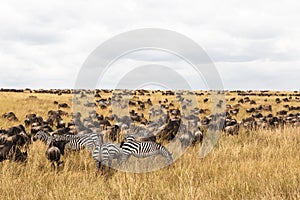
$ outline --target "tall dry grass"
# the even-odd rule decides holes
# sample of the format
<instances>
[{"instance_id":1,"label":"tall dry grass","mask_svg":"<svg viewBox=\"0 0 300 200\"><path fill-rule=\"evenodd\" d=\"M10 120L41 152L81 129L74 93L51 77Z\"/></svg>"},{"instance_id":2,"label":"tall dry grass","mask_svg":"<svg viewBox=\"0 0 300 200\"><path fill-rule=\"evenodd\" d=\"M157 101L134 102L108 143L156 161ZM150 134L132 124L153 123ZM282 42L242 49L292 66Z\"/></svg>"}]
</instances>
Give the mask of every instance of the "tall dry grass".
<instances>
[{"instance_id":1,"label":"tall dry grass","mask_svg":"<svg viewBox=\"0 0 300 200\"><path fill-rule=\"evenodd\" d=\"M1 176L0 199L300 199L300 128L286 127L287 128L273 130L243 131L237 136L221 136L215 148L204 159L199 159L199 152L200 146L190 147L184 155L170 166L158 171L147 173L137 174L113 171L108 177L95 176L95 168L93 160L86 152L82 152L64 157L64 166L57 170L52 169L44 154L46 149L45 145L40 142L35 142L30 146L28 160L25 164L15 163L7 161L0 163ZM61 102L69 102L71 96L67 95L57 96L37 94L38 98L34 100L25 99L27 94L5 94L10 101L3 101L4 97L0 97L1 106L0 113L14 111L20 119L24 120L24 116L30 111L45 116L49 109L57 109L52 100L57 99ZM1 126L6 127L19 122L6 122L1 118Z\"/></svg>"}]
</instances>

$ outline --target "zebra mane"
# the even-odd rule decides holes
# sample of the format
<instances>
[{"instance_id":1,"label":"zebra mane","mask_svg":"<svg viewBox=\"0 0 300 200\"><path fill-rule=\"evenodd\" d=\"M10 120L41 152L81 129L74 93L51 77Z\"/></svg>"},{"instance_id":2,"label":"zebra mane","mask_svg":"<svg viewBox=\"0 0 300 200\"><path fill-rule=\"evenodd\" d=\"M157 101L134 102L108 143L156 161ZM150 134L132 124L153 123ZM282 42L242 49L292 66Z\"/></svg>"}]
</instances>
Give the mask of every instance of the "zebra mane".
<instances>
[{"instance_id":1,"label":"zebra mane","mask_svg":"<svg viewBox=\"0 0 300 200\"><path fill-rule=\"evenodd\" d=\"M135 141L136 139L137 138L133 135L127 135L125 136L124 137L124 141Z\"/></svg>"}]
</instances>

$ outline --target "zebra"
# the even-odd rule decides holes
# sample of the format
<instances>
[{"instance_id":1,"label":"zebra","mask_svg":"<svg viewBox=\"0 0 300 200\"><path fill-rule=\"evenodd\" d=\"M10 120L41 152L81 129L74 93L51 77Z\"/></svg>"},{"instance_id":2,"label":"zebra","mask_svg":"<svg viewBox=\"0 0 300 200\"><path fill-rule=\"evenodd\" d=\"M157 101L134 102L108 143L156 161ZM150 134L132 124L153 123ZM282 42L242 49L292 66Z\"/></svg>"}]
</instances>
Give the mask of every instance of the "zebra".
<instances>
[{"instance_id":1,"label":"zebra","mask_svg":"<svg viewBox=\"0 0 300 200\"><path fill-rule=\"evenodd\" d=\"M53 140L53 136L52 136L46 132L42 131L38 131L40 132L37 132L33 138L33 141L35 141L39 139L40 140L44 143L49 146L52 144Z\"/></svg>"},{"instance_id":2,"label":"zebra","mask_svg":"<svg viewBox=\"0 0 300 200\"><path fill-rule=\"evenodd\" d=\"M106 143L104 144L97 144L94 150L93 155L97 171L98 172L101 165L102 171L103 174L105 162L106 163L107 161L107 165L110 169L112 162L112 160L116 158L119 166L121 163L122 153L122 149L115 144L111 143Z\"/></svg>"},{"instance_id":3,"label":"zebra","mask_svg":"<svg viewBox=\"0 0 300 200\"><path fill-rule=\"evenodd\" d=\"M57 166L58 167L61 163L62 165L63 161L60 161L60 158L63 153L63 148L58 144L59 145L57 148L55 141L54 136L48 134L47 132L40 131L38 132L37 132L33 138L34 142L35 141L39 139L48 146L47 150L46 150L45 154L48 160L52 163L52 167L55 168L55 166L54 162L56 162Z\"/></svg>"},{"instance_id":4,"label":"zebra","mask_svg":"<svg viewBox=\"0 0 300 200\"><path fill-rule=\"evenodd\" d=\"M76 139L84 137L89 137L93 139L95 141L97 141L99 139L104 140L102 139L103 135L101 132L100 134L91 132L92 133L88 133L82 134L84 133L74 134L76 135L72 134L67 134L57 135L53 135L55 136L55 140L58 141L69 141L73 139Z\"/></svg>"},{"instance_id":5,"label":"zebra","mask_svg":"<svg viewBox=\"0 0 300 200\"><path fill-rule=\"evenodd\" d=\"M128 135L124 136L123 142L124 142L127 141L125 142L132 141L136 141L136 137L132 135Z\"/></svg>"},{"instance_id":6,"label":"zebra","mask_svg":"<svg viewBox=\"0 0 300 200\"><path fill-rule=\"evenodd\" d=\"M69 151L70 150L74 150L79 151L86 148L91 155L93 154L93 151L97 143L102 143L103 141L103 137L101 134L91 133L89 134L83 134L81 135L67 140L67 142L65 146L65 149Z\"/></svg>"},{"instance_id":7,"label":"zebra","mask_svg":"<svg viewBox=\"0 0 300 200\"><path fill-rule=\"evenodd\" d=\"M153 157L157 155L161 155L166 158L166 163L169 164L173 162L173 158L171 153L163 146L155 142L151 141L136 141L136 139L133 135L129 135L124 137L124 139L121 144L120 147L122 150L122 154L121 163L126 162L132 154L135 157L140 158Z\"/></svg>"},{"instance_id":8,"label":"zebra","mask_svg":"<svg viewBox=\"0 0 300 200\"><path fill-rule=\"evenodd\" d=\"M64 153L65 148L67 151L72 150L76 150L78 151L86 147L90 154L92 154L93 150L94 147L98 140L101 144L103 141L103 136L100 134L93 133L83 134L73 135L69 134L59 135L53 135L53 136L45 132L41 131L40 131L34 136L33 140L35 141L39 139L47 145L50 146L58 146L58 147L63 155Z\"/></svg>"},{"instance_id":9,"label":"zebra","mask_svg":"<svg viewBox=\"0 0 300 200\"><path fill-rule=\"evenodd\" d=\"M38 131L33 138L33 141L40 140L44 143L49 147L54 146L60 149L61 155L64 155L64 152L65 146L67 142L63 140L60 139L59 135L50 135L49 133L42 131Z\"/></svg>"},{"instance_id":10,"label":"zebra","mask_svg":"<svg viewBox=\"0 0 300 200\"><path fill-rule=\"evenodd\" d=\"M80 136L78 135L68 134L65 134L61 135L55 135L54 139L56 140L54 141L63 141L68 142L73 139L79 138Z\"/></svg>"}]
</instances>

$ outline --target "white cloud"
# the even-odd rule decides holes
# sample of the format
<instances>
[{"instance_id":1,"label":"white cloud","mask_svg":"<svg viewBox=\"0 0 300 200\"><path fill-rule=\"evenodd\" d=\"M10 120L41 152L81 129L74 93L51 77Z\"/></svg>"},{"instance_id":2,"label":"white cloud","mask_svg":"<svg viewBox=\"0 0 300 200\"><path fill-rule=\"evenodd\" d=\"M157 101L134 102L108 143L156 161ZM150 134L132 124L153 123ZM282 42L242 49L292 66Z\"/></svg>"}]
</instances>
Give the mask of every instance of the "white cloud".
<instances>
[{"instance_id":1,"label":"white cloud","mask_svg":"<svg viewBox=\"0 0 300 200\"><path fill-rule=\"evenodd\" d=\"M278 90L299 90L300 81L299 76L299 70L298 66L300 65L300 61L294 62L295 61L289 62L263 61L253 61L249 62L237 62L233 63L225 62L217 63L216 65L219 71L222 76L225 89L226 88L241 89L245 89L261 90L265 89Z\"/></svg>"},{"instance_id":2,"label":"white cloud","mask_svg":"<svg viewBox=\"0 0 300 200\"><path fill-rule=\"evenodd\" d=\"M82 1L40 1L34 0L18 1L14 0L1 3L0 12L0 87L19 88L29 87L34 88L70 88L74 87L76 76L81 66L90 53L99 45L117 34L137 28L155 27L173 30L183 34L200 44L215 62L221 74L225 88L232 89L299 89L300 82L296 75L300 73L300 28L299 24L300 16L299 10L300 6L299 1L257 1L239 1L235 0L225 1L212 0L208 2L196 1L153 1L149 0L143 1L126 0L122 1L98 1L94 0ZM149 54L135 55L130 64L136 65L142 60L157 62L155 59L149 58ZM171 57L157 56L162 62L173 58ZM177 63L174 59L172 63Z\"/></svg>"}]
</instances>

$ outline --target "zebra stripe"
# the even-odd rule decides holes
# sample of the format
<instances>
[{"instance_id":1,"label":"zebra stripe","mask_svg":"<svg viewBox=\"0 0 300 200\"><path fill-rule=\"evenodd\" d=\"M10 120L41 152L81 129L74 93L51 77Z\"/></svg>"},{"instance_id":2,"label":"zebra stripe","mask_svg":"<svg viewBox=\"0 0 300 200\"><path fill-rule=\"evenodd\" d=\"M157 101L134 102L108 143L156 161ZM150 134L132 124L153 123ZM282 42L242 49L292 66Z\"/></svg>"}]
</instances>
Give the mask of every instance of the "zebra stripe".
<instances>
[{"instance_id":1,"label":"zebra stripe","mask_svg":"<svg viewBox=\"0 0 300 200\"><path fill-rule=\"evenodd\" d=\"M55 141L63 141L67 142L73 139L76 139L80 137L79 135L64 134L62 135L55 135Z\"/></svg>"},{"instance_id":2,"label":"zebra stripe","mask_svg":"<svg viewBox=\"0 0 300 200\"><path fill-rule=\"evenodd\" d=\"M47 145L50 146L55 142L63 141L66 142L65 149L68 150L76 150L78 151L85 148L92 154L94 148L97 144L99 145L103 143L103 136L100 134L93 133L85 134L79 135L81 134L75 135L68 134L60 135L56 135L52 136L45 132L41 131L40 131L34 136L33 140L35 140L39 139Z\"/></svg>"},{"instance_id":3,"label":"zebra stripe","mask_svg":"<svg viewBox=\"0 0 300 200\"><path fill-rule=\"evenodd\" d=\"M123 141L136 141L136 138L132 135L127 135L125 136Z\"/></svg>"},{"instance_id":4,"label":"zebra stripe","mask_svg":"<svg viewBox=\"0 0 300 200\"><path fill-rule=\"evenodd\" d=\"M141 141L136 141L134 136L126 136L124 140L121 144L122 154L122 162L124 162L128 160L131 155L138 158L144 158L154 156L161 155L166 158L166 162L169 164L173 161L172 154L163 146L155 142L151 141L139 142Z\"/></svg>"},{"instance_id":5,"label":"zebra stripe","mask_svg":"<svg viewBox=\"0 0 300 200\"><path fill-rule=\"evenodd\" d=\"M58 141L64 141L69 142L67 141L75 140L81 138L86 138L88 137L93 140L95 144L99 143L103 143L103 136L102 134L92 133L89 133L85 134L79 134L75 135L69 134L59 135L55 135L55 140Z\"/></svg>"},{"instance_id":6,"label":"zebra stripe","mask_svg":"<svg viewBox=\"0 0 300 200\"><path fill-rule=\"evenodd\" d=\"M121 163L122 151L116 144L110 143L104 143L106 144L96 145L95 149L93 153L93 158L94 158L97 170L101 169L100 168L101 163L102 164L102 168L106 162L108 163L108 167L111 167L112 161L113 159L117 159L119 165Z\"/></svg>"},{"instance_id":7,"label":"zebra stripe","mask_svg":"<svg viewBox=\"0 0 300 200\"><path fill-rule=\"evenodd\" d=\"M44 143L49 146L52 144L53 140L53 136L49 135L48 133L43 131L38 131L40 132L37 132L33 138L34 141L38 140L38 139L42 141Z\"/></svg>"},{"instance_id":8,"label":"zebra stripe","mask_svg":"<svg viewBox=\"0 0 300 200\"><path fill-rule=\"evenodd\" d=\"M72 150L80 151L81 150L87 148L88 151L91 152L92 148L95 146L94 141L87 137L80 137L82 138L77 138L69 140L67 144L66 142L65 148L67 151Z\"/></svg>"},{"instance_id":9,"label":"zebra stripe","mask_svg":"<svg viewBox=\"0 0 300 200\"><path fill-rule=\"evenodd\" d=\"M65 147L66 150L74 150L78 151L82 149L86 148L91 155L92 155L94 149L96 145L98 145L102 144L103 140L103 138L101 134L92 133L90 134L86 134L80 135L71 139L69 137L67 141L68 141Z\"/></svg>"}]
</instances>

